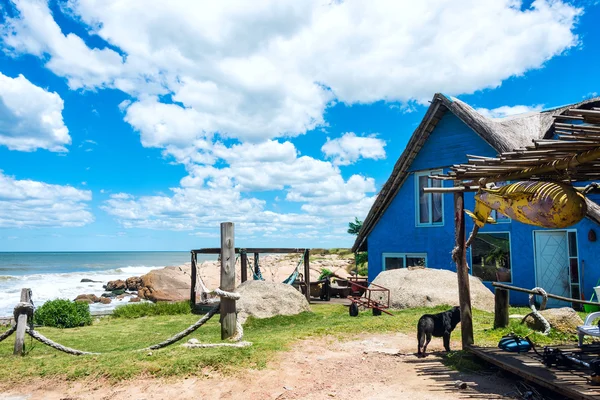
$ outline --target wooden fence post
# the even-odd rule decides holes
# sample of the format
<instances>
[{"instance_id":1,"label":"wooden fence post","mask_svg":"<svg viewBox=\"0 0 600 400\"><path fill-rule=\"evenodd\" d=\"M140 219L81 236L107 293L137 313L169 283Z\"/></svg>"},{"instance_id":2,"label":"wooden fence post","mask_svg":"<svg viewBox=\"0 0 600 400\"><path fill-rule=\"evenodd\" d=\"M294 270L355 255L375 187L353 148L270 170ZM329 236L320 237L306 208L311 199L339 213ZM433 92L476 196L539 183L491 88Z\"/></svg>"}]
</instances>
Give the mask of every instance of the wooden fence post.
<instances>
[{"instance_id":1,"label":"wooden fence post","mask_svg":"<svg viewBox=\"0 0 600 400\"><path fill-rule=\"evenodd\" d=\"M310 250L305 248L304 253L304 278L306 286L306 291L305 295L308 302L310 303Z\"/></svg>"},{"instance_id":2,"label":"wooden fence post","mask_svg":"<svg viewBox=\"0 0 600 400\"><path fill-rule=\"evenodd\" d=\"M230 222L221 223L221 267L220 288L224 291L231 292L235 292L235 263L234 228L234 224ZM220 303L221 340L234 336L236 328L236 303L234 299L229 299L222 297Z\"/></svg>"},{"instance_id":3,"label":"wooden fence post","mask_svg":"<svg viewBox=\"0 0 600 400\"><path fill-rule=\"evenodd\" d=\"M191 308L194 309L196 302L196 292L197 274L197 270L196 255L192 250L191 255L191 278L190 301Z\"/></svg>"},{"instance_id":4,"label":"wooden fence post","mask_svg":"<svg viewBox=\"0 0 600 400\"><path fill-rule=\"evenodd\" d=\"M502 328L508 326L509 322L509 291L505 289L495 287L495 309L494 328Z\"/></svg>"},{"instance_id":5,"label":"wooden fence post","mask_svg":"<svg viewBox=\"0 0 600 400\"><path fill-rule=\"evenodd\" d=\"M18 315L16 320L17 328L13 354L16 355L21 355L21 356L25 354L25 335L28 323L28 317L26 313L22 313ZM20 301L22 302L31 303L31 289L27 288L23 288L21 291Z\"/></svg>"},{"instance_id":6,"label":"wooden fence post","mask_svg":"<svg viewBox=\"0 0 600 400\"><path fill-rule=\"evenodd\" d=\"M456 264L458 281L459 300L461 312L461 320L462 348L465 349L474 343L473 332L472 313L471 304L468 266L466 260L465 220L464 219L464 193L458 192L454 194L455 220L455 247L453 251L453 257Z\"/></svg>"},{"instance_id":7,"label":"wooden fence post","mask_svg":"<svg viewBox=\"0 0 600 400\"><path fill-rule=\"evenodd\" d=\"M241 281L242 283L246 281L247 281L247 254L245 251L241 250L240 251L241 271Z\"/></svg>"}]
</instances>

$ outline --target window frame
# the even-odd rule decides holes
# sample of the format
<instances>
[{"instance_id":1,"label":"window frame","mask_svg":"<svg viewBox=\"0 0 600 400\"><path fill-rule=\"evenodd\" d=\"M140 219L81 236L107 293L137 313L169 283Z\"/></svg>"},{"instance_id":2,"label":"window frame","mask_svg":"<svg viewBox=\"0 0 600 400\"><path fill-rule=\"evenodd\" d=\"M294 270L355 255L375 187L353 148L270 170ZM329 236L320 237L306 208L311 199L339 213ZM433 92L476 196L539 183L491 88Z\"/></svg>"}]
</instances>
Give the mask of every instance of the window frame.
<instances>
[{"instance_id":1,"label":"window frame","mask_svg":"<svg viewBox=\"0 0 600 400\"><path fill-rule=\"evenodd\" d=\"M433 193L428 193L429 199L428 203L429 213L429 223L424 223L420 222L420 203L419 182L419 178L423 176L428 176L432 174L443 174L443 169L435 169L431 170L414 172L415 190L415 227L443 227L445 223L444 210L444 195L440 193L441 203L441 222L433 222ZM443 187L443 181L441 181L441 187ZM431 180L429 177L429 184Z\"/></svg>"},{"instance_id":2,"label":"window frame","mask_svg":"<svg viewBox=\"0 0 600 400\"><path fill-rule=\"evenodd\" d=\"M423 258L425 261L425 268L428 264L427 257L427 253L412 253L390 252L383 252L382 255L382 271L386 271L386 264L385 262L386 258L403 258L405 266L402 268L407 268L406 263L406 257L413 258Z\"/></svg>"},{"instance_id":3,"label":"window frame","mask_svg":"<svg viewBox=\"0 0 600 400\"><path fill-rule=\"evenodd\" d=\"M514 280L513 269L513 257L511 231L487 231L481 232L481 231L476 235L487 234L508 234L509 246L510 274L510 278L511 276L510 282L501 282L499 283L512 284ZM472 247L475 243L474 241L469 250L469 274L477 278L486 283L496 282L498 281L486 281L473 274L474 269L473 260L473 254Z\"/></svg>"}]
</instances>

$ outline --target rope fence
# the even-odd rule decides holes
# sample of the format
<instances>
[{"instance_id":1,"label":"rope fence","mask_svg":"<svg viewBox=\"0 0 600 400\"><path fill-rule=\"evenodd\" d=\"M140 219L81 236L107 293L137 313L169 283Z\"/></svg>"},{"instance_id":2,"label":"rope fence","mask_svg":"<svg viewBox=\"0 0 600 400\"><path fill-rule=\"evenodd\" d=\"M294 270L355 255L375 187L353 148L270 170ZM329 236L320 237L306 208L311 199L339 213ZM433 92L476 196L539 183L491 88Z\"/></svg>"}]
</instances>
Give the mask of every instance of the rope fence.
<instances>
[{"instance_id":1,"label":"rope fence","mask_svg":"<svg viewBox=\"0 0 600 400\"><path fill-rule=\"evenodd\" d=\"M21 315L27 315L26 323L30 325L25 328L24 332L41 343L67 354L79 356L80 355L99 355L103 353L90 352L74 349L55 342L33 329L32 324L33 320L34 308L33 304L29 302L20 302L15 306L14 313L15 321L18 321ZM206 314L195 323L189 327L164 341L137 351L148 350L155 350L163 348L179 341L192 333L202 326L207 322L219 311L220 305L219 300L216 304L213 298L210 304L215 304ZM230 339L231 343L201 343L195 339L190 340L190 342L183 345L188 348L232 347L244 347L251 346L252 342L242 341L244 330L236 315L236 329L234 334ZM216 295L221 298L225 298L233 300L239 300L240 296L238 293L228 292L218 288L206 294ZM19 323L17 322L16 325L10 328L5 332L0 335L0 342L11 336L17 330ZM25 353L21 350L21 355Z\"/></svg>"}]
</instances>

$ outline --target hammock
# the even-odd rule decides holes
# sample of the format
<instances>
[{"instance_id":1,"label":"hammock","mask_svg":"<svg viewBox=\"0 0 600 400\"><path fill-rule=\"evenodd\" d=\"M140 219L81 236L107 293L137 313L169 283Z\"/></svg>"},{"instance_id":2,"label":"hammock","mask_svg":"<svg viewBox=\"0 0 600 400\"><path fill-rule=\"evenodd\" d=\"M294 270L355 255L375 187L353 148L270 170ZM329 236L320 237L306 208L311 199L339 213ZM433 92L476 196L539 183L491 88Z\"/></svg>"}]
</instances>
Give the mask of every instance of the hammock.
<instances>
[{"instance_id":1,"label":"hammock","mask_svg":"<svg viewBox=\"0 0 600 400\"><path fill-rule=\"evenodd\" d=\"M285 279L282 283L292 285L298 277L300 273L299 268L302 264L304 259L304 252L302 255L295 269L289 277ZM264 280L260 267L257 260L254 270L248 263L248 267L252 272L254 280Z\"/></svg>"},{"instance_id":2,"label":"hammock","mask_svg":"<svg viewBox=\"0 0 600 400\"><path fill-rule=\"evenodd\" d=\"M304 253L302 253L302 255L295 269L289 277L282 282L286 284L292 285L295 281L300 273L299 270L300 265L303 263L304 257Z\"/></svg>"}]
</instances>

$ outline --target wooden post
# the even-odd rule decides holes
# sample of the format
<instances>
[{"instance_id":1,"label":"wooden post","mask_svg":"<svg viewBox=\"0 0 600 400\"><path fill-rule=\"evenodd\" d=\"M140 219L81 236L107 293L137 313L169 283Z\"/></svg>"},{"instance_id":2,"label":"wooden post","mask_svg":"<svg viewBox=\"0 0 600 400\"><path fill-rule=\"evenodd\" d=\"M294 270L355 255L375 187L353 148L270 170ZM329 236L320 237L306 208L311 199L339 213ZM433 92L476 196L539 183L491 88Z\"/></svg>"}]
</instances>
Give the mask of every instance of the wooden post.
<instances>
[{"instance_id":1,"label":"wooden post","mask_svg":"<svg viewBox=\"0 0 600 400\"><path fill-rule=\"evenodd\" d=\"M196 254L193 252L191 252L191 279L190 300L190 304L192 308L193 309L196 303L196 294L197 272L197 267Z\"/></svg>"},{"instance_id":2,"label":"wooden post","mask_svg":"<svg viewBox=\"0 0 600 400\"><path fill-rule=\"evenodd\" d=\"M454 193L455 221L455 247L453 251L453 258L456 264L457 270L459 298L461 313L462 348L465 349L474 343L472 318L468 266L466 260L465 224L464 213L464 192Z\"/></svg>"},{"instance_id":3,"label":"wooden post","mask_svg":"<svg viewBox=\"0 0 600 400\"><path fill-rule=\"evenodd\" d=\"M309 249L305 249L304 254L304 278L306 287L306 291L305 295L308 302L310 303L310 267L309 263L310 257L310 253Z\"/></svg>"},{"instance_id":4,"label":"wooden post","mask_svg":"<svg viewBox=\"0 0 600 400\"><path fill-rule=\"evenodd\" d=\"M230 222L221 223L221 266L220 289L229 292L235 292L235 260L234 231L234 224ZM225 298L221 298L220 305L221 336L222 340L232 337L235 333L236 327L236 304L235 300Z\"/></svg>"},{"instance_id":5,"label":"wooden post","mask_svg":"<svg viewBox=\"0 0 600 400\"><path fill-rule=\"evenodd\" d=\"M498 328L502 328L508 326L509 322L509 291L505 289L495 287L495 308L494 329Z\"/></svg>"},{"instance_id":6,"label":"wooden post","mask_svg":"<svg viewBox=\"0 0 600 400\"><path fill-rule=\"evenodd\" d=\"M246 281L247 281L247 254L244 250L240 251L241 271L241 281L242 283Z\"/></svg>"},{"instance_id":7,"label":"wooden post","mask_svg":"<svg viewBox=\"0 0 600 400\"><path fill-rule=\"evenodd\" d=\"M260 276L259 273L260 273L259 262L259 253L254 252L254 273L256 276Z\"/></svg>"},{"instance_id":8,"label":"wooden post","mask_svg":"<svg viewBox=\"0 0 600 400\"><path fill-rule=\"evenodd\" d=\"M26 313L21 313L17 318L16 322L17 326L16 335L13 354L23 356L25 353L25 335L28 322L28 318ZM31 289L27 288L23 288L21 291L20 301L29 303L31 300Z\"/></svg>"}]
</instances>

